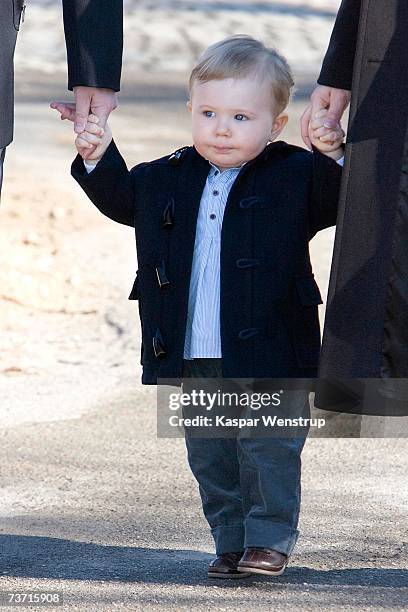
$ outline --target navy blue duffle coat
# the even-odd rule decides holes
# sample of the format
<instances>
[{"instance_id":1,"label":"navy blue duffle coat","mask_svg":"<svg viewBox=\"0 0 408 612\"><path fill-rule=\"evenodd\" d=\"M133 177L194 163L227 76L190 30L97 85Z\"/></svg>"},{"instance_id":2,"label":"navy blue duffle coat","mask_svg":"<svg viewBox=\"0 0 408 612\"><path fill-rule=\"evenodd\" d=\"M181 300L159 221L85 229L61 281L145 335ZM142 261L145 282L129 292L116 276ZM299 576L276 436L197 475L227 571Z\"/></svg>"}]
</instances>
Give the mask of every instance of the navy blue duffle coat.
<instances>
[{"instance_id":1,"label":"navy blue duffle coat","mask_svg":"<svg viewBox=\"0 0 408 612\"><path fill-rule=\"evenodd\" d=\"M317 374L320 345L318 306L322 301L312 270L308 244L317 231L335 224L342 169L337 163L317 151L312 152L281 142L275 142L242 168L230 192L224 214L221 239L221 278L220 315L223 377L231 378L314 378ZM210 164L191 146L154 161L140 164L129 171L113 141L96 168L88 175L79 156L73 161L72 174L99 210L113 220L135 228L138 264L138 270L130 298L138 299L142 330L142 346L143 384L156 384L159 379L180 378L182 373L189 290L198 211Z\"/></svg>"}]
</instances>

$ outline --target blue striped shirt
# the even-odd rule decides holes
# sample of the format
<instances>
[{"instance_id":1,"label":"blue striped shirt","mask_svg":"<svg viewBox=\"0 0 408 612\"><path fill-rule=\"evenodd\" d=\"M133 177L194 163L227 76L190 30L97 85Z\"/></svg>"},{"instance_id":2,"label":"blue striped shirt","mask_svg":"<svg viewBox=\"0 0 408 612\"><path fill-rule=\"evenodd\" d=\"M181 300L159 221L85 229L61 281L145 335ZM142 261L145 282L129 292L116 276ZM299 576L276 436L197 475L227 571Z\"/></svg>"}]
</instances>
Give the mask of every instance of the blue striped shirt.
<instances>
[{"instance_id":1,"label":"blue striped shirt","mask_svg":"<svg viewBox=\"0 0 408 612\"><path fill-rule=\"evenodd\" d=\"M227 199L232 186L240 171L240 167L221 171L210 162L211 166L201 198L197 222L189 295L188 311L184 352L184 359L205 358L221 358L220 314L220 256L222 223Z\"/></svg>"}]
</instances>

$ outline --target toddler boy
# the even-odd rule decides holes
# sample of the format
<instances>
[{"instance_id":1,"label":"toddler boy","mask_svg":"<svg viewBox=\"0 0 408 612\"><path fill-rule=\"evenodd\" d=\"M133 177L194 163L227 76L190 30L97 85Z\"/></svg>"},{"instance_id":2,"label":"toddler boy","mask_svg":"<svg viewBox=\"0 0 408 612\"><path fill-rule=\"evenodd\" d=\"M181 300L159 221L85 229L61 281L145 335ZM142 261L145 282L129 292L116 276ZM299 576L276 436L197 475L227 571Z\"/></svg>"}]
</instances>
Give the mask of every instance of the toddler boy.
<instances>
[{"instance_id":1,"label":"toddler boy","mask_svg":"<svg viewBox=\"0 0 408 612\"><path fill-rule=\"evenodd\" d=\"M335 224L340 181L343 133L340 127L323 137L323 110L313 120L310 130L314 153L276 140L289 119L285 112L293 82L288 64L278 53L250 37L239 35L212 45L201 56L191 74L188 108L192 116L192 145L157 160L138 165L129 171L113 140L109 127L99 129L96 117L90 116L85 130L75 142L79 153L71 168L74 177L100 211L115 221L135 228L138 260L138 271L130 298L139 300L142 331L143 384L156 384L159 378L168 379L217 377L232 378L314 378L317 374L320 340L318 305L322 300L311 269L308 242L317 231ZM239 578L255 573L281 575L298 538L297 526L300 506L300 457L305 438L196 438L186 435L189 464L199 484L204 513L210 525L217 553L207 572L210 577ZM305 390L300 400L306 405L309 399Z\"/></svg>"}]
</instances>

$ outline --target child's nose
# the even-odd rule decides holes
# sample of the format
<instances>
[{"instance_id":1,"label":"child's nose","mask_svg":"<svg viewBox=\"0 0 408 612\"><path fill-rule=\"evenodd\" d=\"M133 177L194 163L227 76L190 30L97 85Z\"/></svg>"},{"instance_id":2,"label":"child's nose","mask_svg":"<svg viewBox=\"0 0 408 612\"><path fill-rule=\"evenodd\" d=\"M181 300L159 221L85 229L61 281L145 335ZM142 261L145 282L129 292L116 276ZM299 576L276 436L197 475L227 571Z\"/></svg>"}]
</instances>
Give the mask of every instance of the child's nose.
<instances>
[{"instance_id":1,"label":"child's nose","mask_svg":"<svg viewBox=\"0 0 408 612\"><path fill-rule=\"evenodd\" d=\"M219 135L229 135L230 133L230 128L227 122L225 121L218 121L216 127L216 134Z\"/></svg>"}]
</instances>

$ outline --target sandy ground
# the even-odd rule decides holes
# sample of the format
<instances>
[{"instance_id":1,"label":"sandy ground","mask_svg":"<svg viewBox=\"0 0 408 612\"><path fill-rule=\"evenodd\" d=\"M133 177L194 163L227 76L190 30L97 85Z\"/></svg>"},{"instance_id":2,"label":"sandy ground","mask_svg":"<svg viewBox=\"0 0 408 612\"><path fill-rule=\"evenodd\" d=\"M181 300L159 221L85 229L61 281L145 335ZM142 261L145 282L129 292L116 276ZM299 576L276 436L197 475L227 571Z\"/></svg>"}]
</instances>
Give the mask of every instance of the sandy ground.
<instances>
[{"instance_id":1,"label":"sandy ground","mask_svg":"<svg viewBox=\"0 0 408 612\"><path fill-rule=\"evenodd\" d=\"M46 104L64 89L63 59L60 33L53 33L59 17L51 2L32 3L19 45L15 143L7 150L6 180L0 212L0 314L2 329L0 359L0 590L50 589L63 591L66 610L236 610L401 610L408 608L407 476L407 442L401 439L308 440L304 453L303 501L299 541L286 575L274 580L258 578L236 584L213 583L205 578L205 568L212 556L212 544L204 521L195 484L187 468L183 441L156 439L155 388L140 386L138 304L126 301L137 265L131 230L108 221L93 208L68 175L73 141L70 125L60 122ZM174 34L179 46L173 52L180 68L170 72L159 60L150 71L148 62L131 73L132 58L138 47L130 44L125 55L124 91L120 108L112 118L113 133L130 165L156 157L190 142L182 68L188 44L179 32ZM326 1L302 2L262 2L257 28L264 28L266 16L286 18L287 38L297 42L302 13L319 19L321 29L320 56L329 31L334 3ZM151 16L142 22L153 50L163 37L151 25L155 18L175 19L174 7L185 12L216 39L221 31L212 28L215 14L193 2L145 2L140 7ZM299 144L298 119L317 67L315 59L298 73L299 93L291 108L291 121L284 138ZM316 277L325 296L334 232L327 229L311 243ZM249 3L224 1L223 27L235 18L240 32L253 17ZM127 23L137 25L134 5L128 2ZM42 55L48 49L52 62L43 66Z\"/></svg>"}]
</instances>

